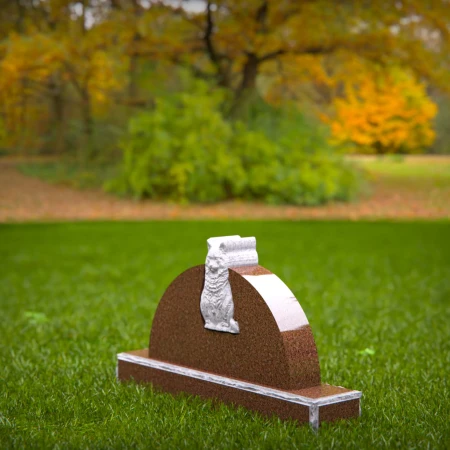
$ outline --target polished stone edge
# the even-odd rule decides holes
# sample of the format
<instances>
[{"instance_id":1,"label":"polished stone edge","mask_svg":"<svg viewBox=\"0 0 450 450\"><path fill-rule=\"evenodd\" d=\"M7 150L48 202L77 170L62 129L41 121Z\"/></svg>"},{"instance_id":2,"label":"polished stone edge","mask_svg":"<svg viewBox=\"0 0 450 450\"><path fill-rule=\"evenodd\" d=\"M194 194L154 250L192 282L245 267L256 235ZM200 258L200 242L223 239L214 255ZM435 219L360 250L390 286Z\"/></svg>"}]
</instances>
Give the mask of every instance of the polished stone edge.
<instances>
[{"instance_id":1,"label":"polished stone edge","mask_svg":"<svg viewBox=\"0 0 450 450\"><path fill-rule=\"evenodd\" d=\"M319 407L348 401L362 398L362 391L353 391L317 398L310 398L289 392L275 389L252 383L226 377L189 368L173 364L166 362L125 353L121 353L117 355L119 361L128 362L152 368L217 384L285 401L298 404L309 407L309 413L310 423L313 428L317 428L319 424ZM116 373L118 377L118 369Z\"/></svg>"},{"instance_id":2,"label":"polished stone edge","mask_svg":"<svg viewBox=\"0 0 450 450\"><path fill-rule=\"evenodd\" d=\"M278 326L280 332L291 331L299 329L304 326L309 325L308 320L300 304L288 286L275 274L266 274L264 275L242 275L256 290L263 299L270 310Z\"/></svg>"}]
</instances>

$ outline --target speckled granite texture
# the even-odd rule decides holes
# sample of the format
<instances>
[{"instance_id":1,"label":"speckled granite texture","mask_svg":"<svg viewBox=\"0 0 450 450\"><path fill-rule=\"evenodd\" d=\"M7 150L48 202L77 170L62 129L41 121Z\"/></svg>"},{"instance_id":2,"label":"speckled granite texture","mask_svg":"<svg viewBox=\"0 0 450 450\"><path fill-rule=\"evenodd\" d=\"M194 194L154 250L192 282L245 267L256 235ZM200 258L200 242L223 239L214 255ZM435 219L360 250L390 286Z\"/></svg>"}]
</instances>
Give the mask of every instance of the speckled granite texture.
<instances>
[{"instance_id":1,"label":"speckled granite texture","mask_svg":"<svg viewBox=\"0 0 450 450\"><path fill-rule=\"evenodd\" d=\"M205 269L203 264L185 271L175 279L165 292L156 311L151 332L149 349L125 353L121 355L137 356L139 361L123 360L119 354L118 369L118 379L124 381L151 382L156 388L176 394L181 392L219 400L225 403L240 405L268 416L275 415L283 419L291 419L300 423L309 422L316 428L320 421L356 417L360 414L360 393L340 387L331 386L321 383L318 354L310 326L306 325L294 330L281 332L271 311L262 296L244 276L271 275L270 271L260 266L251 266L228 269L235 309L234 316L240 327L240 334L224 333L205 329L199 306L200 298L204 283ZM146 361L161 361L182 368L190 368L205 374L205 380L151 366ZM262 395L248 389L224 385L219 381L207 381L209 374L253 384L257 390L266 389L274 394ZM274 390L286 392L299 396L299 401L278 398Z\"/></svg>"}]
</instances>

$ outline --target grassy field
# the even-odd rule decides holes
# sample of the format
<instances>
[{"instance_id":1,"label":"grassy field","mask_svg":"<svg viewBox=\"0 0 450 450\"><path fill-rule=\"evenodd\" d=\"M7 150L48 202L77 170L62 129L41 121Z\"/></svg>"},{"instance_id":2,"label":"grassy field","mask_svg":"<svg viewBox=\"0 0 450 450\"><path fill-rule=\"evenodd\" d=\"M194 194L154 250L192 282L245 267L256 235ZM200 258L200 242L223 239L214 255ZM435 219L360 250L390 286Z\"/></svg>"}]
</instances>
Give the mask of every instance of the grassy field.
<instances>
[{"instance_id":1,"label":"grassy field","mask_svg":"<svg viewBox=\"0 0 450 450\"><path fill-rule=\"evenodd\" d=\"M411 155L408 156L394 155L380 157L374 156L358 156L350 157L350 159L356 162L373 174L380 176L393 177L401 179L406 179L411 178L416 179L445 180L450 183L450 156Z\"/></svg>"},{"instance_id":2,"label":"grassy field","mask_svg":"<svg viewBox=\"0 0 450 450\"><path fill-rule=\"evenodd\" d=\"M410 179L415 181L420 180L429 180L450 185L450 156L414 155L389 155L385 156L359 155L352 155L347 158L364 168L374 177L386 177L404 181ZM43 161L20 162L17 166L20 171L26 175L39 178L50 183L64 184L79 188L101 187L103 183L117 175L118 168L111 165L93 165L87 168L76 164L63 161Z\"/></svg>"},{"instance_id":3,"label":"grassy field","mask_svg":"<svg viewBox=\"0 0 450 450\"><path fill-rule=\"evenodd\" d=\"M7 225L0 226L0 346L0 448L23 447L92 448L120 447L199 448L450 448L449 340L450 336L450 226L449 222L395 223L295 222L161 222L157 223L95 223ZM165 287L184 269L204 261L207 236L228 234L257 235L261 263L282 277L301 302L315 334L324 381L364 391L361 419L324 425L316 434L306 426L261 417L245 410L218 406L186 395L175 398L143 386L117 384L115 377L116 352L146 347L153 314Z\"/></svg>"}]
</instances>

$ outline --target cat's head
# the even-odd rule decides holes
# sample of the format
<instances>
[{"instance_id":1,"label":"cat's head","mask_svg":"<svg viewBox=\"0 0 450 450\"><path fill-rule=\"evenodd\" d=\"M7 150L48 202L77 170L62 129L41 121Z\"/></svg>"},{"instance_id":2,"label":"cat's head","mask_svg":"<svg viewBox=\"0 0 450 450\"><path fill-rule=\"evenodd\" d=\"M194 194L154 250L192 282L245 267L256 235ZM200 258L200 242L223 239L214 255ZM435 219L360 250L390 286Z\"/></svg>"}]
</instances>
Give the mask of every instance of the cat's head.
<instances>
[{"instance_id":1,"label":"cat's head","mask_svg":"<svg viewBox=\"0 0 450 450\"><path fill-rule=\"evenodd\" d=\"M226 262L226 255L223 250L219 247L211 247L207 255L206 262L205 264L207 273L213 276L213 277L221 275L226 271L227 273L228 269Z\"/></svg>"}]
</instances>

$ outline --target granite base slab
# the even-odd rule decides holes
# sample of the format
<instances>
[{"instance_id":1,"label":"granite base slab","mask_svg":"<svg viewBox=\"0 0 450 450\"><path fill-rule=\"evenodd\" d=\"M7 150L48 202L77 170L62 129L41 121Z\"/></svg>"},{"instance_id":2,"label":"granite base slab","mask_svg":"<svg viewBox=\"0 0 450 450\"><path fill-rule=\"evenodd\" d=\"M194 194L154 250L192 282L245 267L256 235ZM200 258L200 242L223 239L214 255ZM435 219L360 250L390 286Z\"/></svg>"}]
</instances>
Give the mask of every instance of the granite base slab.
<instances>
[{"instance_id":1,"label":"granite base slab","mask_svg":"<svg viewBox=\"0 0 450 450\"><path fill-rule=\"evenodd\" d=\"M360 413L360 400L362 395L361 391L349 390L342 387L323 384L299 390L284 390L253 383L163 361L148 357L148 349L144 349L118 354L117 376L120 381L129 381L133 380L139 383L151 383L154 387L173 394L185 393L209 399L216 399L226 404L239 405L268 417L277 416L285 420L293 420L299 423L309 423L314 429L318 428L321 422L358 417Z\"/></svg>"}]
</instances>

